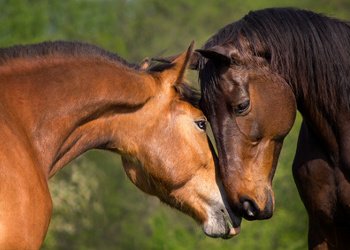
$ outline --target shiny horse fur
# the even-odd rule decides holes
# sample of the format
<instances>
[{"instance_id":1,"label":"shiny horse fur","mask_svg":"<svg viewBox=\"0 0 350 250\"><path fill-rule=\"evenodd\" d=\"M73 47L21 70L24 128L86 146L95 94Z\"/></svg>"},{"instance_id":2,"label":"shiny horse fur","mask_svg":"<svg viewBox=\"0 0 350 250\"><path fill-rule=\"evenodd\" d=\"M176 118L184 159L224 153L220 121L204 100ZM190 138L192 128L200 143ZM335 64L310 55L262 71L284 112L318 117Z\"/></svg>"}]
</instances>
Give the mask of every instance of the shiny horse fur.
<instances>
[{"instance_id":1,"label":"shiny horse fur","mask_svg":"<svg viewBox=\"0 0 350 250\"><path fill-rule=\"evenodd\" d=\"M350 59L350 27L348 23L308 11L289 8L272 8L250 12L240 20L224 27L210 38L194 58L191 68L198 68L202 92L201 107L211 124L217 144L222 178L233 211L249 220L271 218L274 208L274 197L272 189L272 181L284 138L288 133L294 122L296 109L303 115L303 125L300 132L298 147L293 166L294 178L309 216L309 249L348 249L350 244Z\"/></svg>"},{"instance_id":2,"label":"shiny horse fur","mask_svg":"<svg viewBox=\"0 0 350 250\"><path fill-rule=\"evenodd\" d=\"M214 159L205 132L205 118L201 111L189 103L183 89L189 89L182 81L192 50L192 46L166 66L156 71L147 70L147 62L139 66L128 63L118 56L88 44L65 42L47 42L40 44L0 49L0 142L0 226L0 249L38 249L42 243L46 234L51 216L52 204L48 186L48 179L75 158L90 149L102 149L116 152L122 155L124 167L132 182L147 193L158 196L163 202L188 214L201 224L206 234L215 237L231 237L239 232L239 221L226 206L227 202L221 190L221 184L217 176Z\"/></svg>"}]
</instances>

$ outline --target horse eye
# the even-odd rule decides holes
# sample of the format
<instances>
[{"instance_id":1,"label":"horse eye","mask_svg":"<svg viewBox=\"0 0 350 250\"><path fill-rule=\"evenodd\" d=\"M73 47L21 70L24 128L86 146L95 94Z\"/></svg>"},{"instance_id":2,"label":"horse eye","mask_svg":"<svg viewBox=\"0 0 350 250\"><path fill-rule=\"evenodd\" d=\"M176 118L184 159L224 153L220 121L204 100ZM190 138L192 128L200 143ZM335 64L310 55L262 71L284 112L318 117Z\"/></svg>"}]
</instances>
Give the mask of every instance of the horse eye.
<instances>
[{"instance_id":1,"label":"horse eye","mask_svg":"<svg viewBox=\"0 0 350 250\"><path fill-rule=\"evenodd\" d=\"M234 108L234 112L238 115L243 115L245 111L247 111L250 105L250 100L247 100L239 104L235 107Z\"/></svg>"},{"instance_id":2,"label":"horse eye","mask_svg":"<svg viewBox=\"0 0 350 250\"><path fill-rule=\"evenodd\" d=\"M206 121L204 120L198 120L200 121L195 121L196 124L198 128L204 131L206 130Z\"/></svg>"}]
</instances>

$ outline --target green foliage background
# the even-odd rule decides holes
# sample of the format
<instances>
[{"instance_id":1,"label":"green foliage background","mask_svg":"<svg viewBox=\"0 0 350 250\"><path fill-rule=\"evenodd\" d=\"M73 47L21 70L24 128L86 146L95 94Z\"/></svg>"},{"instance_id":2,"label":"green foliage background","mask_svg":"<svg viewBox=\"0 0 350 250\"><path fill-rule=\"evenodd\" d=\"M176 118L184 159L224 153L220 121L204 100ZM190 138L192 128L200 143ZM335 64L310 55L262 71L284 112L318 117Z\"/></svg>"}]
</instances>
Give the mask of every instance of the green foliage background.
<instances>
[{"instance_id":1,"label":"green foliage background","mask_svg":"<svg viewBox=\"0 0 350 250\"><path fill-rule=\"evenodd\" d=\"M295 125L285 142L274 182L274 188L276 195L276 208L274 217L267 221L243 222L241 235L230 240L213 239L206 237L192 219L160 203L156 198L147 196L131 184L122 170L119 156L106 152L92 151L79 158L51 179L50 187L54 203L54 212L47 237L43 249L199 249L307 249L307 217L292 179L291 168L301 118L298 117ZM264 1L252 0L218 0L214 1L194 0L85 0L73 0L69 1L55 0L0 0L0 47L39 42L46 40L78 40L92 43L119 54L130 62L137 62L148 56L169 55L183 51L193 39L199 48L210 36L223 26L240 18L249 11L267 7L289 6L308 9L343 19L350 19L350 0L294 0L288 1L268 0ZM197 84L195 75L191 74L194 84Z\"/></svg>"}]
</instances>

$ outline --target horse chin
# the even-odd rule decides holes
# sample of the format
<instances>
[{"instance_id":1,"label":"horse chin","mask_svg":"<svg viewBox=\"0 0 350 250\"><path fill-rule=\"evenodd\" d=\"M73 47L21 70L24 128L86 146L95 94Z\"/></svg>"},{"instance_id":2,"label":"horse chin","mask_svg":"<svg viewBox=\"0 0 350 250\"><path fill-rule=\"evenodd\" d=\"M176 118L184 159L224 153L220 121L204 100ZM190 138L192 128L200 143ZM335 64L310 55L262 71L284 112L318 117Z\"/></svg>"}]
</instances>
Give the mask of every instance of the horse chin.
<instances>
[{"instance_id":1,"label":"horse chin","mask_svg":"<svg viewBox=\"0 0 350 250\"><path fill-rule=\"evenodd\" d=\"M220 237L224 239L228 239L233 237L239 234L240 232L240 227L241 219L243 218L235 216L231 211L229 211L225 208L219 208L214 211L209 215L208 219L203 225L203 230L206 235L210 237L216 238Z\"/></svg>"}]
</instances>

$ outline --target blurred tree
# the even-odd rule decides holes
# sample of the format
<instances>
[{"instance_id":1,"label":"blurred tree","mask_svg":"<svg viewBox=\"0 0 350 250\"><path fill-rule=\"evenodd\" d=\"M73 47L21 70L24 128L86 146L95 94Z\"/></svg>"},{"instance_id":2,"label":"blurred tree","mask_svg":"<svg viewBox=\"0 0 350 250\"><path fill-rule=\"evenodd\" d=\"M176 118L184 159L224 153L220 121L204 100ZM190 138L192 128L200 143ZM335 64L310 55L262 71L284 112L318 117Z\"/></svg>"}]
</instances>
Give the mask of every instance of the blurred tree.
<instances>
[{"instance_id":1,"label":"blurred tree","mask_svg":"<svg viewBox=\"0 0 350 250\"><path fill-rule=\"evenodd\" d=\"M213 239L206 237L192 219L160 203L157 199L145 195L132 185L123 172L119 157L110 153L95 151L88 153L57 174L50 182L50 186L54 203L54 213L43 249L232 249L306 249L307 217L296 190L291 173L291 166L294 155L297 136L301 119L299 115L295 125L285 141L274 181L274 188L276 196L276 209L274 217L268 221L243 222L241 235L230 240ZM291 6L308 9L345 19L350 17L350 4L348 0L293 0L286 2L277 0L257 1L259 0L233 1L219 0L212 1L190 0L167 1L157 0L76 0L72 1L48 0L0 0L0 47L51 40L79 40L92 43L114 52L135 63L147 56L169 55L183 51L193 39L197 42L196 46L200 47L210 36L223 26L240 18L249 11L267 7Z\"/></svg>"}]
</instances>

